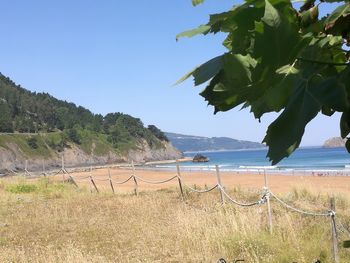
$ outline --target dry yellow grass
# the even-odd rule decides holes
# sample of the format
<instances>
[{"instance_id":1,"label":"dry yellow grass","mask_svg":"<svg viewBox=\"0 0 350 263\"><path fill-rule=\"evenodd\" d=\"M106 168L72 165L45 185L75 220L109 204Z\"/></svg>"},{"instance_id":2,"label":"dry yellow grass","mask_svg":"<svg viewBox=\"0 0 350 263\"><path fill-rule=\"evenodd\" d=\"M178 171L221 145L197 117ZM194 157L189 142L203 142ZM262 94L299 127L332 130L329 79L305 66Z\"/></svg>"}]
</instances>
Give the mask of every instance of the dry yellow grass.
<instances>
[{"instance_id":1,"label":"dry yellow grass","mask_svg":"<svg viewBox=\"0 0 350 263\"><path fill-rule=\"evenodd\" d=\"M45 180L30 183L35 187L26 188L27 182L22 179L0 180L0 262L144 262L215 262L220 258L225 258L230 263L236 259L245 259L245 262L304 262L310 263L320 258L321 262L331 262L331 239L329 218L306 217L292 212L288 212L276 203L272 201L274 231L272 236L267 232L266 205L250 208L242 208L227 204L223 208L218 204L219 196L217 192L204 195L186 193L187 204L183 203L179 197L178 189L174 187L152 191L143 192L137 197L129 193L118 194L114 195L108 192L96 193L91 194L88 189L77 189L68 184L55 183ZM328 209L328 196L314 195L309 191L296 188L289 193L282 195L284 199L304 209L318 210ZM349 199L345 196L337 195L337 216L347 228L350 224ZM238 188L230 188L229 193L241 200L254 200L259 194L256 190L243 191ZM341 262L350 262L350 252L340 247ZM340 240L346 239L346 235L340 234Z\"/></svg>"}]
</instances>

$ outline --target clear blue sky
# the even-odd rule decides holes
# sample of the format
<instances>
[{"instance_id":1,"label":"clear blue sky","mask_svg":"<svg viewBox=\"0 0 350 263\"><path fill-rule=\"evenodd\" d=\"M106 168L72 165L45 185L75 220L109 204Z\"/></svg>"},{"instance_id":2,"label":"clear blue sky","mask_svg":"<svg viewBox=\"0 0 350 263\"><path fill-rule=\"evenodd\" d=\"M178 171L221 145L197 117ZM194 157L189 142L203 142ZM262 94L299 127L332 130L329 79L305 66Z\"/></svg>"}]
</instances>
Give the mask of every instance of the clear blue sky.
<instances>
[{"instance_id":1,"label":"clear blue sky","mask_svg":"<svg viewBox=\"0 0 350 263\"><path fill-rule=\"evenodd\" d=\"M119 1L107 0L96 1L88 0L33 0L29 1L17 0L6 1L0 0L1 11L0 22L1 39L0 44L0 72L12 78L15 82L32 91L47 92L58 98L73 102L89 109L94 113L123 112L141 118L146 125L154 124L163 130L187 134L209 136L224 136L261 142L265 134L267 126L277 115L271 114L263 118L261 124L247 111L234 110L226 113L220 113L214 116L213 111L198 94L205 87L193 88L192 81L188 81L179 86L173 87L174 82L195 66L225 51L220 44L223 36L198 37L175 42L176 34L206 22L210 13L227 10L234 2L230 0L209 0L203 5L193 8L190 0L175 0L171 1L159 0ZM308 126L302 145L321 145L326 138L339 135L339 115L331 118L319 117Z\"/></svg>"}]
</instances>

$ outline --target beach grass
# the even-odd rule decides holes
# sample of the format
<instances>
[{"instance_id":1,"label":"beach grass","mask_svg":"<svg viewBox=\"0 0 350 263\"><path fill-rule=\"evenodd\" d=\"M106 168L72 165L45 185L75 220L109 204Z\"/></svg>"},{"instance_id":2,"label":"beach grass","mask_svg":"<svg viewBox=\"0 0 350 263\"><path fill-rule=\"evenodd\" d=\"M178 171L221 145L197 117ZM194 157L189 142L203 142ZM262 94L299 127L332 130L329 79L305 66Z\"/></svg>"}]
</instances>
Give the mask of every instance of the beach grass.
<instances>
[{"instance_id":1,"label":"beach grass","mask_svg":"<svg viewBox=\"0 0 350 263\"><path fill-rule=\"evenodd\" d=\"M314 262L318 259L322 262L332 262L330 218L326 217L308 217L289 211L272 201L273 215L273 235L269 234L267 223L266 205L249 208L242 208L228 204L221 206L218 192L200 195L186 192L186 203L182 202L177 188L170 188L140 192L138 197L128 193L118 193L114 195L108 192L92 193L86 188L76 188L71 184L55 182L48 179L32 180L14 178L0 180L0 262L216 262L220 258L225 258L229 263L241 258L248 262L274 262L278 263L303 262ZM329 206L329 197L325 195L316 195L301 187L280 196L285 200L301 208L314 211L327 210ZM337 219L346 227L350 226L349 200L347 196L337 195ZM231 196L244 201L254 200L260 195L255 190L228 189ZM339 246L341 262L350 262L350 251ZM339 232L339 241L350 238Z\"/></svg>"}]
</instances>

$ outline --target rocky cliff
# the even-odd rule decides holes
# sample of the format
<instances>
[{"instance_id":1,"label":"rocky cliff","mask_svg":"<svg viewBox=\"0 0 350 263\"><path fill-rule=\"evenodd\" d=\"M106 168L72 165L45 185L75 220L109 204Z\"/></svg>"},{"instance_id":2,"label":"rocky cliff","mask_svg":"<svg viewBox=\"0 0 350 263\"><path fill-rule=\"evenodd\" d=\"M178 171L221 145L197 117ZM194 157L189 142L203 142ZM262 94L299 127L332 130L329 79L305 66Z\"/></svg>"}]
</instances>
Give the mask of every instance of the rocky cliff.
<instances>
[{"instance_id":1,"label":"rocky cliff","mask_svg":"<svg viewBox=\"0 0 350 263\"><path fill-rule=\"evenodd\" d=\"M60 168L63 156L64 162L66 167L77 167L95 165L102 165L124 163L133 161L137 163L142 163L150 161L157 161L171 159L177 159L182 157L182 153L171 145L171 143L164 141L156 147L152 147L145 141L141 140L135 148L123 153L114 151L112 149L106 149L103 153L99 152L97 153L93 151L87 152L78 145L70 143L64 147L62 151L58 151L51 148L47 145L39 145L36 149L32 149L24 143L26 136L20 135L12 135L10 136L0 135L0 167L0 173L5 173L9 171L24 170L26 162L27 161L29 171L42 171L44 165L46 170ZM93 144L91 148L96 148Z\"/></svg>"}]
</instances>

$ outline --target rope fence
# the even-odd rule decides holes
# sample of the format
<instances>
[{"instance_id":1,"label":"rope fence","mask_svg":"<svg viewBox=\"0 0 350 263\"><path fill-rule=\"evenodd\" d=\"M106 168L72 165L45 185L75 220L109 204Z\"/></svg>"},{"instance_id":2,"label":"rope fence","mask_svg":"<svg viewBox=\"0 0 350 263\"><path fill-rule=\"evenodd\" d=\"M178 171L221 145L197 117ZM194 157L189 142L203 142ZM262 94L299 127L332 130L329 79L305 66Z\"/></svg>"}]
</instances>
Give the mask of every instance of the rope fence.
<instances>
[{"instance_id":1,"label":"rope fence","mask_svg":"<svg viewBox=\"0 0 350 263\"><path fill-rule=\"evenodd\" d=\"M116 184L117 184L121 185L126 183L135 177L133 175L131 176L125 180L123 181L117 181L109 179L110 181Z\"/></svg>"},{"instance_id":2,"label":"rope fence","mask_svg":"<svg viewBox=\"0 0 350 263\"><path fill-rule=\"evenodd\" d=\"M331 197L331 207L329 210L322 212L318 212L308 211L301 209L289 204L281 199L268 188L268 182L266 173L264 173L265 186L262 188L261 197L255 201L249 202L243 202L235 199L227 192L222 184L218 166L216 166L217 184L207 189L201 190L192 187L185 183L181 176L179 165L177 165L177 175L176 175L164 180L152 180L143 178L136 175L133 163L132 167L133 174L125 180L119 182L112 179L109 171L109 179L95 179L91 176L84 178L89 178L97 193L99 191L94 181L109 181L114 194L114 188L113 183L121 185L126 183L133 179L134 183L134 189L135 195L138 195L138 182L144 182L144 183L157 185L167 183L174 180L178 180L181 196L184 203L195 209L199 209L194 206L186 201L184 196L183 187L191 192L199 194L205 194L211 192L216 189L219 191L221 198L221 204L223 205L227 199L231 204L243 207L248 207L259 206L267 204L268 216L268 225L271 234L272 232L272 211L270 201L271 197L278 203L287 209L301 214L307 216L329 217L331 222L332 244L333 260L337 263L339 262L338 249L338 234L337 232L338 228L341 233L350 235L350 231L345 228L340 222L336 223L335 200ZM207 212L207 209L200 209Z\"/></svg>"},{"instance_id":3,"label":"rope fence","mask_svg":"<svg viewBox=\"0 0 350 263\"><path fill-rule=\"evenodd\" d=\"M184 188L194 193L205 194L217 189L219 191L222 205L224 205L226 199L230 204L242 207L252 207L256 206L267 205L268 223L268 227L271 234L273 231L272 216L272 212L270 200L272 198L279 204L287 209L305 216L329 217L331 224L332 242L333 260L337 263L339 262L338 249L338 231L350 238L350 231L340 222L336 222L335 199L333 198L330 199L330 209L322 212L318 211L307 211L294 206L281 199L269 189L268 184L267 175L264 171L264 178L265 184L263 188L262 187L261 197L254 201L250 202L243 202L235 199L226 191L221 181L219 168L216 164L215 168L217 181L215 185L207 189L202 190L194 188L185 183L181 176L179 163L176 166L177 174L169 178L162 180L153 180L140 177L135 174L135 168L133 162L131 165L133 174L123 181L119 181L112 179L109 167L108 170L108 178L95 178L92 174L92 167L90 167L90 176L74 176L65 169L63 157L61 170L50 175L57 175L62 173L63 177L63 181L69 181L79 188L77 182L84 181L90 181L93 188L99 194L99 190L95 182L109 182L113 193L115 193L114 184L119 185L125 184L132 180L134 183L134 192L137 197L138 195L138 182L142 182L148 184L158 185L167 183L177 179L178 182L181 196L183 201L187 204L189 203L185 199ZM27 169L28 164L26 160L25 167L25 175L33 176ZM12 170L9 171L17 176L18 173ZM43 164L43 174L46 176L45 168ZM65 175L67 175L68 180L66 180Z\"/></svg>"},{"instance_id":4,"label":"rope fence","mask_svg":"<svg viewBox=\"0 0 350 263\"><path fill-rule=\"evenodd\" d=\"M335 215L335 211L329 210L327 212L323 212L319 213L320 212L315 212L305 211L298 208L292 206L288 204L276 196L274 193L270 192L268 193L275 199L283 206L295 212L297 212L301 214L313 216L323 216L327 217L330 216Z\"/></svg>"},{"instance_id":5,"label":"rope fence","mask_svg":"<svg viewBox=\"0 0 350 263\"><path fill-rule=\"evenodd\" d=\"M166 183L171 181L179 177L176 175L172 177L168 179L161 181L152 180L148 180L141 178L137 176L135 176L136 179L142 182L149 184L156 184L154 185Z\"/></svg>"},{"instance_id":6,"label":"rope fence","mask_svg":"<svg viewBox=\"0 0 350 263\"><path fill-rule=\"evenodd\" d=\"M258 205L264 204L265 202L265 197L263 197L259 200L254 202L249 203L245 203L238 201L234 199L225 191L221 185L219 186L218 186L223 193L226 198L232 203L239 206L244 207L248 207Z\"/></svg>"}]
</instances>

